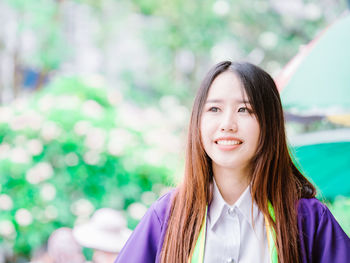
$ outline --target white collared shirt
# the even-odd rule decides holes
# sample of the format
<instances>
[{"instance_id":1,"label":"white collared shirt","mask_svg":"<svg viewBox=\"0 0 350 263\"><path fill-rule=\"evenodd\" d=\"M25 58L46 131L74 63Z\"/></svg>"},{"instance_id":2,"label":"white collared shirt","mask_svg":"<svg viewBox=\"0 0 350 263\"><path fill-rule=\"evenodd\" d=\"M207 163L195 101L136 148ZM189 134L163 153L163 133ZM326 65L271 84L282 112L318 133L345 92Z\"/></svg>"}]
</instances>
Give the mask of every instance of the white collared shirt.
<instances>
[{"instance_id":1,"label":"white collared shirt","mask_svg":"<svg viewBox=\"0 0 350 263\"><path fill-rule=\"evenodd\" d=\"M207 219L206 240L205 246L204 263L253 263L257 262L262 263L268 263L270 259L265 224L264 216L254 201L253 205L253 214L254 228L252 221L252 198L250 192L250 185L244 191L234 205L230 206L224 200L214 180L213 187L213 198L209 208Z\"/></svg>"}]
</instances>

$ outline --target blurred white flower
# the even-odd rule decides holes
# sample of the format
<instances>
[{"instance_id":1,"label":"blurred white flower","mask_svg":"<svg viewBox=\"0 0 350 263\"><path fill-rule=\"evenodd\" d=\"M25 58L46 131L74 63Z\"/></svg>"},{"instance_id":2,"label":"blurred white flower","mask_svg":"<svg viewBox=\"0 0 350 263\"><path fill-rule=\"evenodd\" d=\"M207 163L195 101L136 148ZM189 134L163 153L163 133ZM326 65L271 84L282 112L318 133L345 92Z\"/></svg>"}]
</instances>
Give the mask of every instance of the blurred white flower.
<instances>
[{"instance_id":1,"label":"blurred white flower","mask_svg":"<svg viewBox=\"0 0 350 263\"><path fill-rule=\"evenodd\" d=\"M281 71L282 67L282 66L279 62L275 61L272 60L267 63L266 70L271 73L272 76L277 76L280 71Z\"/></svg>"},{"instance_id":2,"label":"blurred white flower","mask_svg":"<svg viewBox=\"0 0 350 263\"><path fill-rule=\"evenodd\" d=\"M143 193L141 197L142 202L146 204L146 205L150 205L156 201L157 197L157 196L154 192L150 191L147 191Z\"/></svg>"},{"instance_id":3,"label":"blurred white flower","mask_svg":"<svg viewBox=\"0 0 350 263\"><path fill-rule=\"evenodd\" d=\"M167 193L173 189L171 187L167 187L163 186L163 187L160 191L159 196L162 196L166 194Z\"/></svg>"},{"instance_id":4,"label":"blurred white flower","mask_svg":"<svg viewBox=\"0 0 350 263\"><path fill-rule=\"evenodd\" d=\"M167 192L171 190L170 188L162 184L161 184L157 183L159 184L153 184L152 189L152 191L156 193L159 196L161 196Z\"/></svg>"},{"instance_id":5,"label":"blurred white flower","mask_svg":"<svg viewBox=\"0 0 350 263\"><path fill-rule=\"evenodd\" d=\"M254 12L259 13L264 13L268 12L269 8L271 7L271 3L272 1L254 1L253 5L252 3L252 8L254 8ZM273 0L273 3L275 1L277 0Z\"/></svg>"},{"instance_id":6,"label":"blurred white flower","mask_svg":"<svg viewBox=\"0 0 350 263\"><path fill-rule=\"evenodd\" d=\"M128 131L124 129L118 128L114 129L112 129L109 134L109 139L107 147L110 154L117 156L122 155L126 147L131 147L135 145L135 142L136 138Z\"/></svg>"},{"instance_id":7,"label":"blurred white flower","mask_svg":"<svg viewBox=\"0 0 350 263\"><path fill-rule=\"evenodd\" d=\"M15 219L18 224L22 226L27 226L31 224L33 220L32 214L26 209L24 208L20 208L22 209L17 210L15 214Z\"/></svg>"},{"instance_id":8,"label":"blurred white flower","mask_svg":"<svg viewBox=\"0 0 350 263\"><path fill-rule=\"evenodd\" d=\"M213 9L214 13L220 16L224 16L228 14L230 10L230 6L228 2L228 1L221 0L217 0L213 5Z\"/></svg>"},{"instance_id":9,"label":"blurred white flower","mask_svg":"<svg viewBox=\"0 0 350 263\"><path fill-rule=\"evenodd\" d=\"M19 135L15 136L14 140L14 144L19 145L17 146L22 146L27 142L27 138L23 135Z\"/></svg>"},{"instance_id":10,"label":"blurred white flower","mask_svg":"<svg viewBox=\"0 0 350 263\"><path fill-rule=\"evenodd\" d=\"M78 165L79 161L78 155L73 152L70 153L66 154L64 157L65 162L67 166L74 166Z\"/></svg>"},{"instance_id":11,"label":"blurred white flower","mask_svg":"<svg viewBox=\"0 0 350 263\"><path fill-rule=\"evenodd\" d=\"M159 148L152 148L148 150L147 150L143 156L146 163L158 166L159 165L163 165L163 155L164 155L162 151L161 152Z\"/></svg>"},{"instance_id":12,"label":"blurred white flower","mask_svg":"<svg viewBox=\"0 0 350 263\"><path fill-rule=\"evenodd\" d=\"M1 194L0 197L0 209L3 210L11 210L13 207L13 202L10 196L6 194Z\"/></svg>"},{"instance_id":13,"label":"blurred white flower","mask_svg":"<svg viewBox=\"0 0 350 263\"><path fill-rule=\"evenodd\" d=\"M89 100L85 102L84 102L82 106L82 112L87 116L91 118L95 118L96 119L101 118L104 112L104 110L102 106L94 100Z\"/></svg>"},{"instance_id":14,"label":"blurred white flower","mask_svg":"<svg viewBox=\"0 0 350 263\"><path fill-rule=\"evenodd\" d=\"M42 153L43 149L43 145L41 141L37 139L32 139L27 142L27 148L30 153L34 156L36 156Z\"/></svg>"},{"instance_id":15,"label":"blurred white flower","mask_svg":"<svg viewBox=\"0 0 350 263\"><path fill-rule=\"evenodd\" d=\"M81 120L83 121L79 121L75 124L74 129L74 131L76 134L81 136L86 134L91 127L91 124L87 121Z\"/></svg>"},{"instance_id":16,"label":"blurred white flower","mask_svg":"<svg viewBox=\"0 0 350 263\"><path fill-rule=\"evenodd\" d=\"M49 183L45 183L41 188L40 192L41 198L45 201L50 201L54 199L56 195L56 189L53 185Z\"/></svg>"},{"instance_id":17,"label":"blurred white flower","mask_svg":"<svg viewBox=\"0 0 350 263\"><path fill-rule=\"evenodd\" d=\"M52 205L48 205L50 206L47 206L44 212L44 214L45 218L49 221L56 219L58 215L58 212L56 207Z\"/></svg>"},{"instance_id":18,"label":"blurred white flower","mask_svg":"<svg viewBox=\"0 0 350 263\"><path fill-rule=\"evenodd\" d=\"M157 150L166 153L177 153L175 154L182 152L182 144L181 137L172 133L166 128L161 128L163 129L158 129L150 130L149 132L145 133L144 137L147 144L153 147L159 149ZM162 155L164 154L159 154Z\"/></svg>"},{"instance_id":19,"label":"blurred white flower","mask_svg":"<svg viewBox=\"0 0 350 263\"><path fill-rule=\"evenodd\" d=\"M10 145L6 143L2 143L1 145L0 143L0 159L3 159L8 158L10 149L11 149Z\"/></svg>"},{"instance_id":20,"label":"blurred white flower","mask_svg":"<svg viewBox=\"0 0 350 263\"><path fill-rule=\"evenodd\" d=\"M120 127L120 122L131 129L132 129L136 131L142 131L144 128L147 122L143 111L137 107L131 104L127 103L122 103L119 107L118 117L115 120L115 124Z\"/></svg>"},{"instance_id":21,"label":"blurred white flower","mask_svg":"<svg viewBox=\"0 0 350 263\"><path fill-rule=\"evenodd\" d=\"M8 123L13 119L13 115L14 115L13 111L10 107L6 107L7 106L3 107L0 107L0 123Z\"/></svg>"},{"instance_id":22,"label":"blurred white flower","mask_svg":"<svg viewBox=\"0 0 350 263\"><path fill-rule=\"evenodd\" d=\"M268 50L272 50L273 49L277 46L278 42L278 36L273 32L263 32L259 37L259 42L262 47Z\"/></svg>"},{"instance_id":23,"label":"blurred white flower","mask_svg":"<svg viewBox=\"0 0 350 263\"><path fill-rule=\"evenodd\" d=\"M124 152L125 148L125 144L124 143L120 143L120 139L114 138L110 138L107 145L107 149L110 154L116 156L121 156Z\"/></svg>"},{"instance_id":24,"label":"blurred white flower","mask_svg":"<svg viewBox=\"0 0 350 263\"><path fill-rule=\"evenodd\" d=\"M10 120L9 125L11 129L15 131L22 130L27 126L26 116L20 115L19 116L15 116Z\"/></svg>"},{"instance_id":25,"label":"blurred white flower","mask_svg":"<svg viewBox=\"0 0 350 263\"><path fill-rule=\"evenodd\" d=\"M0 235L1 235L5 237L9 237L15 233L15 228L12 222L8 220L4 220L0 221Z\"/></svg>"},{"instance_id":26,"label":"blurred white flower","mask_svg":"<svg viewBox=\"0 0 350 263\"><path fill-rule=\"evenodd\" d=\"M147 211L147 207L144 205L136 202L128 206L128 212L131 217L137 220L140 220L144 215Z\"/></svg>"},{"instance_id":27,"label":"blurred white flower","mask_svg":"<svg viewBox=\"0 0 350 263\"><path fill-rule=\"evenodd\" d=\"M29 110L26 115L27 117L27 122L28 120L27 126L33 130L39 130L41 127L44 121L44 119L42 115L35 111Z\"/></svg>"},{"instance_id":28,"label":"blurred white flower","mask_svg":"<svg viewBox=\"0 0 350 263\"><path fill-rule=\"evenodd\" d=\"M124 156L126 157L122 159L122 161L124 169L130 173L134 171L137 166L145 162L144 161L143 159L145 154L144 155L144 151L139 151L135 153L137 154L130 155Z\"/></svg>"},{"instance_id":29,"label":"blurred white flower","mask_svg":"<svg viewBox=\"0 0 350 263\"><path fill-rule=\"evenodd\" d=\"M33 184L37 184L48 179L49 178L53 176L53 169L50 163L44 162L40 162L28 170L26 174L26 179L29 183Z\"/></svg>"},{"instance_id":30,"label":"blurred white flower","mask_svg":"<svg viewBox=\"0 0 350 263\"><path fill-rule=\"evenodd\" d=\"M71 205L71 210L74 215L79 216L88 216L94 211L94 207L91 202L86 199L79 199Z\"/></svg>"},{"instance_id":31,"label":"blurred white flower","mask_svg":"<svg viewBox=\"0 0 350 263\"><path fill-rule=\"evenodd\" d=\"M144 122L149 125L156 126L163 125L163 124L165 120L163 115L161 111L158 109L154 107L147 107L149 108L144 109L143 113L139 115L146 121Z\"/></svg>"},{"instance_id":32,"label":"blurred white flower","mask_svg":"<svg viewBox=\"0 0 350 263\"><path fill-rule=\"evenodd\" d=\"M100 159L100 153L92 150L91 150L87 152L86 152L83 157L85 163L91 165L97 165L99 163Z\"/></svg>"},{"instance_id":33,"label":"blurred white flower","mask_svg":"<svg viewBox=\"0 0 350 263\"><path fill-rule=\"evenodd\" d=\"M92 88L99 89L104 88L106 86L105 79L102 75L94 74L92 75L90 75L84 78L83 83L84 81L84 84Z\"/></svg>"},{"instance_id":34,"label":"blurred white flower","mask_svg":"<svg viewBox=\"0 0 350 263\"><path fill-rule=\"evenodd\" d=\"M12 106L13 106L15 110L22 111L27 109L28 107L28 99L25 97L21 97L16 99L15 99L12 104Z\"/></svg>"},{"instance_id":35,"label":"blurred white flower","mask_svg":"<svg viewBox=\"0 0 350 263\"><path fill-rule=\"evenodd\" d=\"M26 128L29 128L33 130L39 130L41 126L43 121L43 117L39 114L31 109L20 115L14 116L9 122L9 124L12 130L16 131L18 130L22 130Z\"/></svg>"},{"instance_id":36,"label":"blurred white flower","mask_svg":"<svg viewBox=\"0 0 350 263\"><path fill-rule=\"evenodd\" d=\"M54 102L55 108L65 110L72 110L76 109L80 106L81 102L81 100L79 97L70 95L60 95L62 96L57 96L55 99L55 104Z\"/></svg>"},{"instance_id":37,"label":"blurred white flower","mask_svg":"<svg viewBox=\"0 0 350 263\"><path fill-rule=\"evenodd\" d=\"M11 149L9 153L9 157L12 162L15 163L28 163L31 161L31 157L26 150L20 147L16 147L12 149Z\"/></svg>"},{"instance_id":38,"label":"blurred white flower","mask_svg":"<svg viewBox=\"0 0 350 263\"><path fill-rule=\"evenodd\" d=\"M240 59L242 55L242 51L241 50L235 42L231 40L226 40L218 43L213 46L211 50L211 57L214 62L217 62L225 60L235 60Z\"/></svg>"},{"instance_id":39,"label":"blurred white flower","mask_svg":"<svg viewBox=\"0 0 350 263\"><path fill-rule=\"evenodd\" d=\"M96 150L102 150L104 146L106 138L106 132L101 128L92 128L87 131L87 132L85 140L85 147L86 145L89 149Z\"/></svg>"},{"instance_id":40,"label":"blurred white flower","mask_svg":"<svg viewBox=\"0 0 350 263\"><path fill-rule=\"evenodd\" d=\"M172 111L173 109L173 107L175 107L179 105L179 99L174 96L164 96L159 100L159 104L161 108L162 109L168 111L168 110Z\"/></svg>"},{"instance_id":41,"label":"blurred white flower","mask_svg":"<svg viewBox=\"0 0 350 263\"><path fill-rule=\"evenodd\" d=\"M254 48L248 55L246 58L248 61L254 64L260 64L263 60L265 56L265 53L263 49L259 48Z\"/></svg>"},{"instance_id":42,"label":"blurred white flower","mask_svg":"<svg viewBox=\"0 0 350 263\"><path fill-rule=\"evenodd\" d=\"M303 10L304 10L304 17L309 20L314 21L320 19L322 15L322 11L319 5L317 5L314 3L309 3L307 4L306 4Z\"/></svg>"},{"instance_id":43,"label":"blurred white flower","mask_svg":"<svg viewBox=\"0 0 350 263\"><path fill-rule=\"evenodd\" d=\"M51 121L45 122L41 130L41 135L45 141L50 141L57 138L61 133L61 128L55 123Z\"/></svg>"},{"instance_id":44,"label":"blurred white flower","mask_svg":"<svg viewBox=\"0 0 350 263\"><path fill-rule=\"evenodd\" d=\"M190 112L189 111L185 106L177 105L179 106L174 107L174 110L168 112L169 116L167 119L169 124L165 126L168 126L173 129L175 129L184 128L184 127L188 121Z\"/></svg>"},{"instance_id":45,"label":"blurred white flower","mask_svg":"<svg viewBox=\"0 0 350 263\"><path fill-rule=\"evenodd\" d=\"M297 20L299 18L303 18L303 14L302 10L304 9L305 2L301 0L286 1L284 0L273 0L275 1L270 1L271 6L279 13L283 16L288 16L293 18L293 20Z\"/></svg>"},{"instance_id":46,"label":"blurred white flower","mask_svg":"<svg viewBox=\"0 0 350 263\"><path fill-rule=\"evenodd\" d=\"M195 57L192 51L188 50L181 50L177 52L175 58L175 65L177 69L181 72L186 74L190 73L194 70L195 64Z\"/></svg>"},{"instance_id":47,"label":"blurred white flower","mask_svg":"<svg viewBox=\"0 0 350 263\"><path fill-rule=\"evenodd\" d=\"M123 98L122 93L117 90L118 89L114 89L112 90L108 90L107 93L107 98L109 102L111 105L116 106L120 104L123 100Z\"/></svg>"},{"instance_id":48,"label":"blurred white flower","mask_svg":"<svg viewBox=\"0 0 350 263\"><path fill-rule=\"evenodd\" d=\"M38 107L40 111L44 112L48 112L50 110L55 106L56 102L56 97L48 94L43 96L38 100Z\"/></svg>"}]
</instances>

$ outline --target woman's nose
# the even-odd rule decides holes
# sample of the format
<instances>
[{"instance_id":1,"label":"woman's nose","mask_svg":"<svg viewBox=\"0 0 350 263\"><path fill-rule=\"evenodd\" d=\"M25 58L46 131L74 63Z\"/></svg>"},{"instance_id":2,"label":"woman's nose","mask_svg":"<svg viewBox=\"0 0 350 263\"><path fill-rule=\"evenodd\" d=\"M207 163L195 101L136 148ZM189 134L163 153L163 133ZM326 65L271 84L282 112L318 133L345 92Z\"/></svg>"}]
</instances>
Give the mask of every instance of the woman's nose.
<instances>
[{"instance_id":1,"label":"woman's nose","mask_svg":"<svg viewBox=\"0 0 350 263\"><path fill-rule=\"evenodd\" d=\"M235 114L232 112L228 112L222 116L222 118L220 126L220 130L223 131L228 131L235 132L238 130L237 121Z\"/></svg>"}]
</instances>

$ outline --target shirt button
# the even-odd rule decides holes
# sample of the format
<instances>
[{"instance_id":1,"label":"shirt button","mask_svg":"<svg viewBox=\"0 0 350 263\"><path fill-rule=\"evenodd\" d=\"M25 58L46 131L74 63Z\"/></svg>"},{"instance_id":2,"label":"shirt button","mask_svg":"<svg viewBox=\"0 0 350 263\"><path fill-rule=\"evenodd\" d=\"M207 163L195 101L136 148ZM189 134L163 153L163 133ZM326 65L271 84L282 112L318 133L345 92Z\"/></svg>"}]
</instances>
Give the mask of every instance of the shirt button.
<instances>
[{"instance_id":1,"label":"shirt button","mask_svg":"<svg viewBox=\"0 0 350 263\"><path fill-rule=\"evenodd\" d=\"M228 258L230 259L227 259L226 263L234 263L234 259L232 258Z\"/></svg>"},{"instance_id":2,"label":"shirt button","mask_svg":"<svg viewBox=\"0 0 350 263\"><path fill-rule=\"evenodd\" d=\"M235 214L234 213L234 208L230 207L228 210L228 214L231 215Z\"/></svg>"}]
</instances>

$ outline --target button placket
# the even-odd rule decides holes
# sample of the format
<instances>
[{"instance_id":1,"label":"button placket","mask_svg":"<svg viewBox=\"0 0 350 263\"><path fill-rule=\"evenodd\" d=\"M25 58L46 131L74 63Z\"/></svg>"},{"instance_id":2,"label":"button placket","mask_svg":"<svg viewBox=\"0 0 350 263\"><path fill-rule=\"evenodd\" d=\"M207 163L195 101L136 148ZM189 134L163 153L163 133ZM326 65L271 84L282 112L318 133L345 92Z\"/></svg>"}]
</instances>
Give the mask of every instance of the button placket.
<instances>
[{"instance_id":1,"label":"button placket","mask_svg":"<svg viewBox=\"0 0 350 263\"><path fill-rule=\"evenodd\" d=\"M232 230L232 234L231 235L236 238L235 239L231 241L233 246L231 249L229 253L229 257L225 260L222 262L229 263L234 263L236 262L235 257L238 256L240 244L239 245L240 239L240 225L236 207L228 207L226 211L227 214L230 220L230 229Z\"/></svg>"},{"instance_id":2,"label":"button placket","mask_svg":"<svg viewBox=\"0 0 350 263\"><path fill-rule=\"evenodd\" d=\"M231 217L232 216L235 214L235 209L233 207L229 207L231 208L228 208L228 213Z\"/></svg>"}]
</instances>

